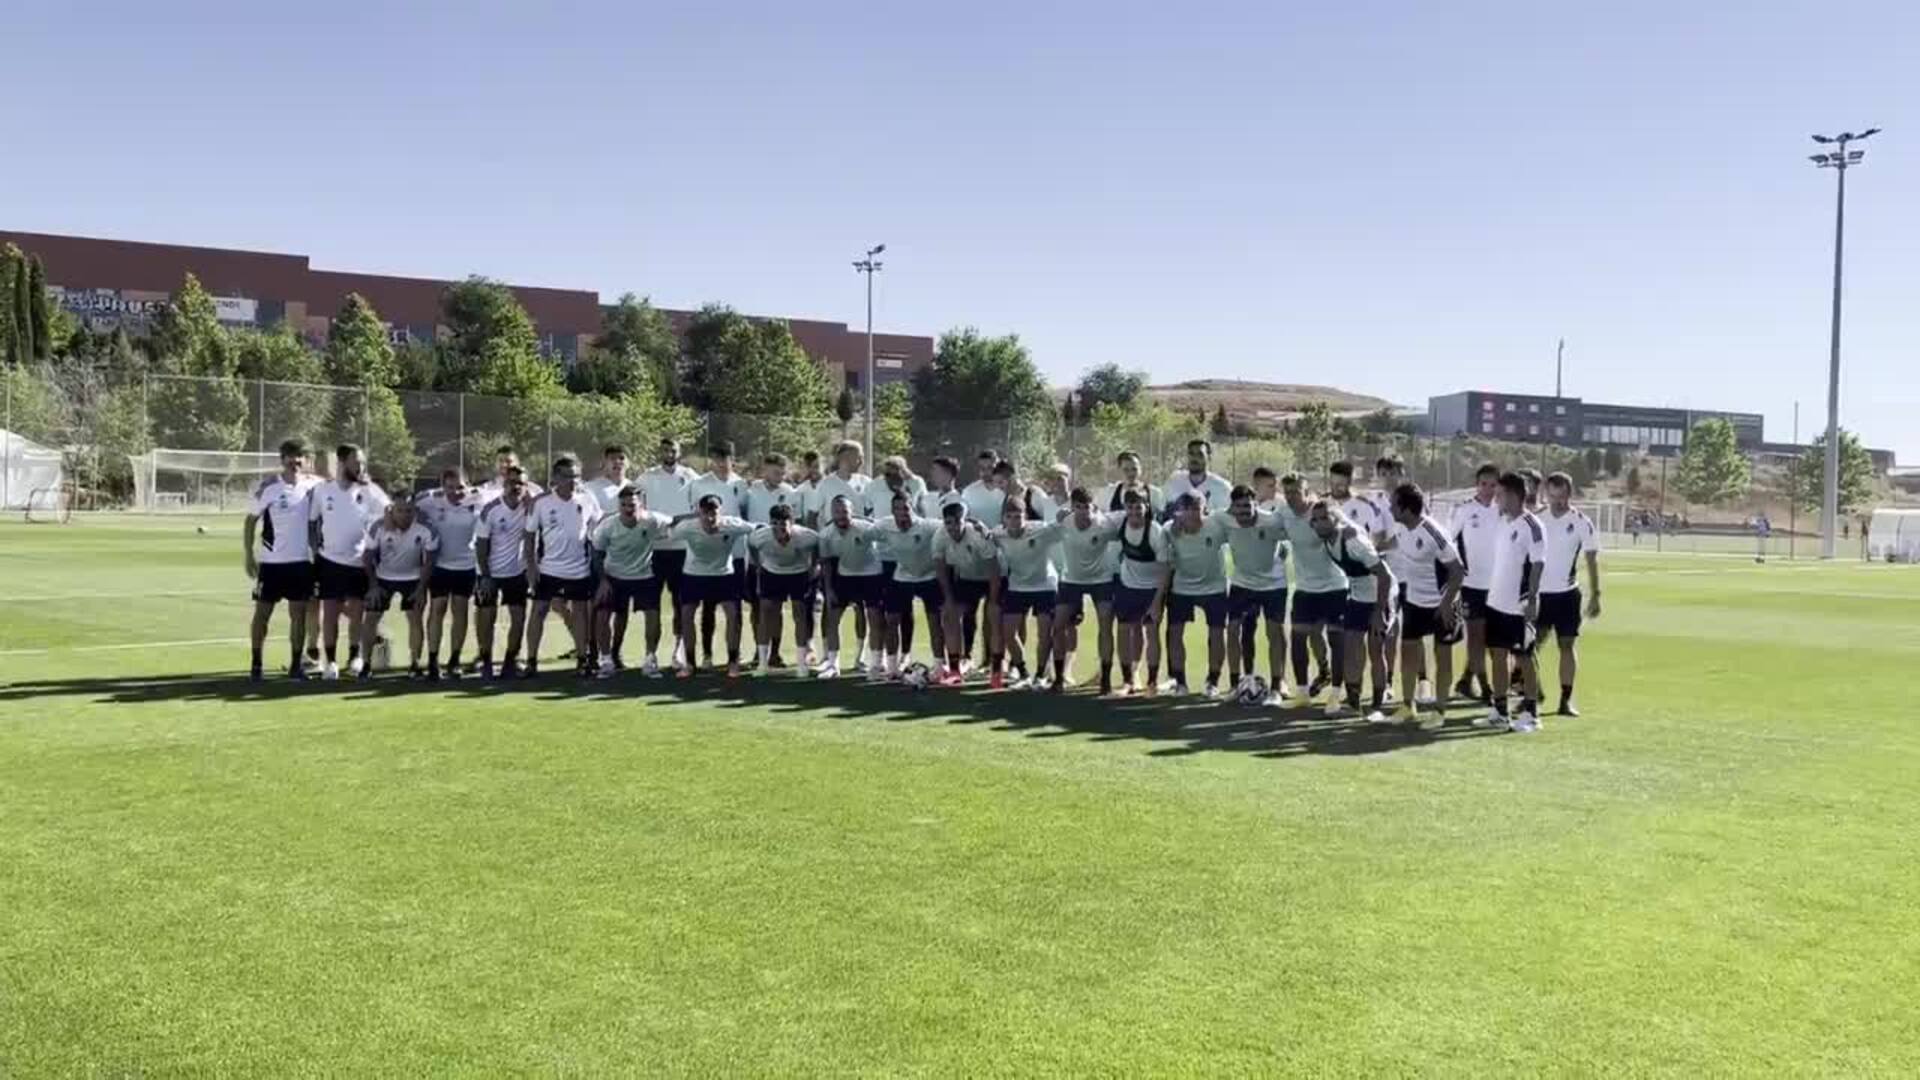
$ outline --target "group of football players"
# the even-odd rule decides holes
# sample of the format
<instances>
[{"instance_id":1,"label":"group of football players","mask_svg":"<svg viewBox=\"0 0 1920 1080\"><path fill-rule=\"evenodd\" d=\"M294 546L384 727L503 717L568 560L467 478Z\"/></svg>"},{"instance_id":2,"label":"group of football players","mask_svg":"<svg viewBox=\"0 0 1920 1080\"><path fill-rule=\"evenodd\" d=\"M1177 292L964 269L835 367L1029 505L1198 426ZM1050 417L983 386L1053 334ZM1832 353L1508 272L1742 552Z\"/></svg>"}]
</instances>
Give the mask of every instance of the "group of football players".
<instances>
[{"instance_id":1,"label":"group of football players","mask_svg":"<svg viewBox=\"0 0 1920 1080\"><path fill-rule=\"evenodd\" d=\"M960 462L936 456L923 479L895 456L869 477L860 444L846 441L796 462L768 453L744 476L728 443L709 446L705 473L685 465L678 441L662 439L653 465L633 474L625 446L606 446L592 481L572 456L556 458L543 486L527 475L512 447L499 447L493 475L477 486L452 467L429 492L387 491L369 480L359 447L338 446L328 479L313 474L309 449L295 440L281 446L282 471L259 485L244 533L246 570L254 581L252 676L262 678L267 624L279 602L290 607L291 678L339 679L338 637L345 618L348 676L371 679L382 617L397 602L407 625L407 673L418 680L535 678L549 614L559 614L580 677L611 678L624 670L631 615L642 617L641 675L788 670L786 623L799 677L843 675L842 631L851 618L854 639L845 674L959 687L978 674L991 689L1070 690L1088 609L1095 621L1100 694L1188 695L1188 623L1205 620L1204 697L1276 706L1298 697L1336 714L1410 725L1465 699L1477 725L1537 732L1543 703L1535 637L1551 631L1559 648L1560 713L1572 716L1580 625L1599 613L1598 538L1564 475L1479 469L1474 490L1441 523L1395 457L1373 462L1373 488L1358 490L1352 462L1334 462L1318 492L1301 476L1258 467L1240 484L1212 472L1210 444L1196 439L1164 486L1145 481L1137 454L1119 454L1113 479L1096 489L1077 484L1065 464L1028 478L993 450L981 450L963 487ZM911 661L923 617L932 667ZM463 663L470 619L478 649L472 670ZM1258 674L1261 623L1265 622L1267 678ZM1454 645L1465 642L1465 668L1454 682Z\"/></svg>"}]
</instances>

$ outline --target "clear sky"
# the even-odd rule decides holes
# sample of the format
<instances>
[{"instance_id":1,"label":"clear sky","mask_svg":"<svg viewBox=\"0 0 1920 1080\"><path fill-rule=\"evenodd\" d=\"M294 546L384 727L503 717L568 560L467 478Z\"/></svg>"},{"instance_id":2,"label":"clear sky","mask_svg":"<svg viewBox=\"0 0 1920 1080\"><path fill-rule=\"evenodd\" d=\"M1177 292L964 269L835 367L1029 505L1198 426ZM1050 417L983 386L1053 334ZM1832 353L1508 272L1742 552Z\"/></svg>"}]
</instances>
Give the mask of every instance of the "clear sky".
<instances>
[{"instance_id":1,"label":"clear sky","mask_svg":"<svg viewBox=\"0 0 1920 1080\"><path fill-rule=\"evenodd\" d=\"M1207 376L1334 384L1411 404L1456 388L1551 391L1555 339L1568 339L1567 392L1592 399L1764 411L1770 438L1787 439L1798 399L1804 436L1824 421L1834 176L1807 163L1810 132L1885 126L1851 180L1843 422L1920 464L1920 6L1908 2L1610 3L1073 4L607 3L231 5L21 4L6 17L0 221L13 228L308 253L322 267L640 292L669 307L721 300L747 311L861 321L862 285L848 264L868 243L888 243L877 306L881 329L933 333L957 324L1020 333L1056 383L1109 359L1148 370L1157 381Z\"/></svg>"}]
</instances>

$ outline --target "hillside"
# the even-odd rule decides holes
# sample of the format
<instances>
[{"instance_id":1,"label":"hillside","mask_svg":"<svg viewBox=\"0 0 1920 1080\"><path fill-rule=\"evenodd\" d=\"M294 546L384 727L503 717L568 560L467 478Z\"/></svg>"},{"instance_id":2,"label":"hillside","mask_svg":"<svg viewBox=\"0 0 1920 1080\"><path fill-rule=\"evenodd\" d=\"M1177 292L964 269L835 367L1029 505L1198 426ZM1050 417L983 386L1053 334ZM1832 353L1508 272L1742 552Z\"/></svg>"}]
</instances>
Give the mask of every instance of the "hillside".
<instances>
[{"instance_id":1,"label":"hillside","mask_svg":"<svg viewBox=\"0 0 1920 1080\"><path fill-rule=\"evenodd\" d=\"M1323 386L1217 379L1201 379L1147 387L1147 393L1156 401L1182 411L1204 410L1210 413L1223 404L1231 421L1255 427L1271 426L1289 418L1310 401L1324 401L1337 413L1356 415L1393 407L1392 403L1380 398Z\"/></svg>"}]
</instances>

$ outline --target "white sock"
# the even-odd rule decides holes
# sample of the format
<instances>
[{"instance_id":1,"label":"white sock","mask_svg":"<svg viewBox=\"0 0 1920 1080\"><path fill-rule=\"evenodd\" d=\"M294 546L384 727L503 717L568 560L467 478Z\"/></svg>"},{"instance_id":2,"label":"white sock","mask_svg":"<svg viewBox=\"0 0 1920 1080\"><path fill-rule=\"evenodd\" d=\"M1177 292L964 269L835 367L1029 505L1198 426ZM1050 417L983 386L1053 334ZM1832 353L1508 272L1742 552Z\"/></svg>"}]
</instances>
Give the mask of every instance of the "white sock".
<instances>
[{"instance_id":1,"label":"white sock","mask_svg":"<svg viewBox=\"0 0 1920 1080\"><path fill-rule=\"evenodd\" d=\"M886 659L886 663L888 671L896 674L900 671L901 663L901 656L897 653L888 653Z\"/></svg>"},{"instance_id":2,"label":"white sock","mask_svg":"<svg viewBox=\"0 0 1920 1080\"><path fill-rule=\"evenodd\" d=\"M770 645L762 644L757 649L757 654L760 665L763 667L767 666L770 660L772 650Z\"/></svg>"},{"instance_id":3,"label":"white sock","mask_svg":"<svg viewBox=\"0 0 1920 1080\"><path fill-rule=\"evenodd\" d=\"M830 649L826 651L826 663L830 665L837 665L839 656L838 650Z\"/></svg>"}]
</instances>

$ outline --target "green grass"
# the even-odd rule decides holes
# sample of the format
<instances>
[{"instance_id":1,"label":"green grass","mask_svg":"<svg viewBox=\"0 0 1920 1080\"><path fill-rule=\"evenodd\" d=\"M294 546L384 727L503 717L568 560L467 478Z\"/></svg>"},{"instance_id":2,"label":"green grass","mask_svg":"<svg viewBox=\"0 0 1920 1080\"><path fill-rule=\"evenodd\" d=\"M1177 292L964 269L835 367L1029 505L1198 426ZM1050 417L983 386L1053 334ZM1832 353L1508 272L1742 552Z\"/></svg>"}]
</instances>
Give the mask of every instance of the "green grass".
<instances>
[{"instance_id":1,"label":"green grass","mask_svg":"<svg viewBox=\"0 0 1920 1080\"><path fill-rule=\"evenodd\" d=\"M235 522L103 520L0 531L0 1075L225 1073L922 1074L1592 1073L1913 1075L1920 1070L1920 717L1910 688L1920 653L1920 576L1906 569L1637 554L1609 556L1608 612L1586 640L1585 716L1531 738L1471 732L1380 733L1306 715L761 681L576 685L558 678L529 690L250 686L238 680L246 610ZM103 650L99 646L212 640L218 644Z\"/></svg>"}]
</instances>

